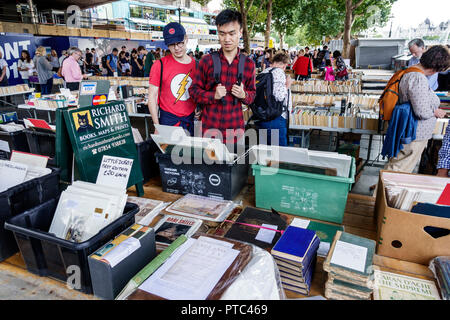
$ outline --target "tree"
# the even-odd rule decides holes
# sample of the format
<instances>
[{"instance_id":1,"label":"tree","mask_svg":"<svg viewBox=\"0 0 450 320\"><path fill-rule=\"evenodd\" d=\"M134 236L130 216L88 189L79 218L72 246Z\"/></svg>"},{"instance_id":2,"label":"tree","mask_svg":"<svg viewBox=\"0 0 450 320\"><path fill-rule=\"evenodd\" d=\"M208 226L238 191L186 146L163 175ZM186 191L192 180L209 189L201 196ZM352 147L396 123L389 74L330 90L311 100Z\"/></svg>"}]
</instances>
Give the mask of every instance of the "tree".
<instances>
[{"instance_id":1,"label":"tree","mask_svg":"<svg viewBox=\"0 0 450 320\"><path fill-rule=\"evenodd\" d=\"M345 16L343 42L343 58L350 58L350 44L353 25L359 17L358 26L358 31L366 30L371 27L377 25L381 25L388 21L389 16L392 5L396 0L346 0L345 5Z\"/></svg>"},{"instance_id":2,"label":"tree","mask_svg":"<svg viewBox=\"0 0 450 320\"><path fill-rule=\"evenodd\" d=\"M283 48L284 39L287 36L293 35L297 28L299 24L298 7L301 1L297 0L275 0L273 3L272 12L272 16L273 26L275 30L278 34L280 42L280 48Z\"/></svg>"},{"instance_id":3,"label":"tree","mask_svg":"<svg viewBox=\"0 0 450 320\"><path fill-rule=\"evenodd\" d=\"M301 0L300 9L301 25L306 27L309 40L322 41L324 37L328 37L338 39L344 37L344 49L343 56L348 56L350 48L350 44L351 36L375 26L382 26L389 20L392 4L397 0Z\"/></svg>"},{"instance_id":4,"label":"tree","mask_svg":"<svg viewBox=\"0 0 450 320\"><path fill-rule=\"evenodd\" d=\"M261 25L266 19L265 13L263 8L267 1L273 1L271 0L225 0L224 3L225 7L230 8L236 9L241 13L242 17L242 30L243 34L244 50L250 53L250 40L251 36L254 36L254 32L261 31L264 29ZM193 0L200 3L202 0ZM207 0L203 0L203 1L207 3Z\"/></svg>"}]
</instances>

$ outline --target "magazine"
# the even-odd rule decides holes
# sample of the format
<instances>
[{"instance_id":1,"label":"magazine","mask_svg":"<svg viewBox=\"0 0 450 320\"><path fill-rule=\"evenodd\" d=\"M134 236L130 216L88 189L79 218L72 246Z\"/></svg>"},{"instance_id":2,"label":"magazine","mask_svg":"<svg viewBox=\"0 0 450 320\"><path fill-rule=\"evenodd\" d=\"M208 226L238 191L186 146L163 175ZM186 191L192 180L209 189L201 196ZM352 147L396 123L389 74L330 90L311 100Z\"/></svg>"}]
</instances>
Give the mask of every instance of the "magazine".
<instances>
[{"instance_id":1,"label":"magazine","mask_svg":"<svg viewBox=\"0 0 450 320\"><path fill-rule=\"evenodd\" d=\"M144 225L148 226L159 213L169 204L162 201L139 197L129 196L128 199L129 202L139 205L139 212L135 216L135 222Z\"/></svg>"},{"instance_id":2,"label":"magazine","mask_svg":"<svg viewBox=\"0 0 450 320\"><path fill-rule=\"evenodd\" d=\"M196 232L202 224L202 222L200 219L196 219L184 217L169 215L165 215L158 223L154 228L155 230L155 238L156 246L157 250L162 250L166 248L181 235L186 235L188 238Z\"/></svg>"},{"instance_id":3,"label":"magazine","mask_svg":"<svg viewBox=\"0 0 450 320\"><path fill-rule=\"evenodd\" d=\"M232 201L209 198L209 197L188 194L176 201L166 209L166 211L177 214L210 221L221 222L231 213L235 206L235 205Z\"/></svg>"}]
</instances>

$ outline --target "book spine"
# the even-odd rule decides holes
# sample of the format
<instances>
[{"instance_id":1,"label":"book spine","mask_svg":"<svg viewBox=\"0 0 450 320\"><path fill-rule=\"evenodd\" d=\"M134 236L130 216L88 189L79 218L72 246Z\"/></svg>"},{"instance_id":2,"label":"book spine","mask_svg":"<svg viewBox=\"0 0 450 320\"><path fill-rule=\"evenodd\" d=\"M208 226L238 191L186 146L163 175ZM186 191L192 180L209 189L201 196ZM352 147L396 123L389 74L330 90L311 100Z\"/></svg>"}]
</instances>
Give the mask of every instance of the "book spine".
<instances>
[{"instance_id":1,"label":"book spine","mask_svg":"<svg viewBox=\"0 0 450 320\"><path fill-rule=\"evenodd\" d=\"M182 235L175 240L175 241L148 264L137 274L129 281L134 281L138 287L141 284L152 274L168 259L177 248L187 240L187 237L184 235Z\"/></svg>"}]
</instances>

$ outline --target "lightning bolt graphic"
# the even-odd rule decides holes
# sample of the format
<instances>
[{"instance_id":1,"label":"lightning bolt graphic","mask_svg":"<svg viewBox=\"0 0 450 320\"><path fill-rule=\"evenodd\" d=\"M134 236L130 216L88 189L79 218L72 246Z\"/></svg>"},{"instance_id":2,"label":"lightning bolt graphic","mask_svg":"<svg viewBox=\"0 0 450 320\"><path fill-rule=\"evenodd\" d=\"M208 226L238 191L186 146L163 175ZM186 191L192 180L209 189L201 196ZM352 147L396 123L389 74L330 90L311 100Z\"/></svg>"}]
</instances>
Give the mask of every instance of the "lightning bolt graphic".
<instances>
[{"instance_id":1,"label":"lightning bolt graphic","mask_svg":"<svg viewBox=\"0 0 450 320\"><path fill-rule=\"evenodd\" d=\"M188 84L188 80L187 80L191 71L183 78L179 85L181 85L180 86L177 92L178 96L174 104L178 102L181 97L182 97L186 90L186 85Z\"/></svg>"}]
</instances>

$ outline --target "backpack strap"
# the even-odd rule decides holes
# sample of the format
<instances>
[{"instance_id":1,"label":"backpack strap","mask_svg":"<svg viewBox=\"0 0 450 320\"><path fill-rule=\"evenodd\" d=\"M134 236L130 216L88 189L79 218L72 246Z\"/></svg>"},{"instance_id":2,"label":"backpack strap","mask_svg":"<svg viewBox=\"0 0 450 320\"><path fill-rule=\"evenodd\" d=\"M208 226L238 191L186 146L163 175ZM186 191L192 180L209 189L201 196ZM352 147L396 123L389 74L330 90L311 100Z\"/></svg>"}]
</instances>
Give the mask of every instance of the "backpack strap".
<instances>
[{"instance_id":1,"label":"backpack strap","mask_svg":"<svg viewBox=\"0 0 450 320\"><path fill-rule=\"evenodd\" d=\"M218 52L212 52L211 55L213 61L214 73L213 73L216 84L218 84L222 81L220 81L221 75L221 64L220 57Z\"/></svg>"},{"instance_id":2,"label":"backpack strap","mask_svg":"<svg viewBox=\"0 0 450 320\"><path fill-rule=\"evenodd\" d=\"M163 64L162 59L158 60L160 61L161 68L160 73L160 83L158 95L158 103L160 103L161 90L162 86L163 74Z\"/></svg>"},{"instance_id":3,"label":"backpack strap","mask_svg":"<svg viewBox=\"0 0 450 320\"><path fill-rule=\"evenodd\" d=\"M237 84L239 85L242 83L244 71L245 65L246 56L244 54L240 53L238 67L238 73L237 78L238 76Z\"/></svg>"}]
</instances>

